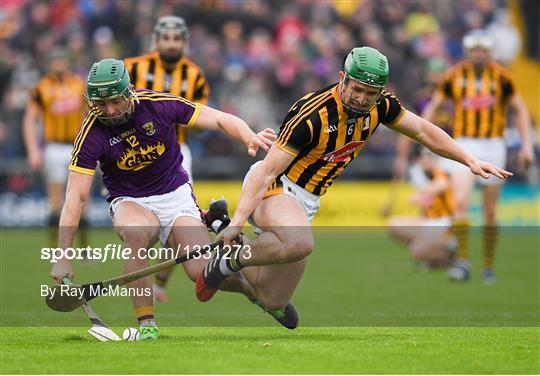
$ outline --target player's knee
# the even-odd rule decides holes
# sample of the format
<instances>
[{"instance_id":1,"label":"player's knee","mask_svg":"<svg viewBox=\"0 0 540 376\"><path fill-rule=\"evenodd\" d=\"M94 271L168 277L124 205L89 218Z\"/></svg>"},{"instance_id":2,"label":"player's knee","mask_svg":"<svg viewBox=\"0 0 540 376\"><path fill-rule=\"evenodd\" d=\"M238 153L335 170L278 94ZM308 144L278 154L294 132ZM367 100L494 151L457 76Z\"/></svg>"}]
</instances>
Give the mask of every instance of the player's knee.
<instances>
[{"instance_id":1,"label":"player's knee","mask_svg":"<svg viewBox=\"0 0 540 376\"><path fill-rule=\"evenodd\" d=\"M433 249L430 241L425 240L421 239L417 239L417 240L412 242L409 248L410 252L410 257L415 261L424 261L427 257L427 256Z\"/></svg>"},{"instance_id":2,"label":"player's knee","mask_svg":"<svg viewBox=\"0 0 540 376\"><path fill-rule=\"evenodd\" d=\"M146 247L151 243L152 237L149 230L142 226L132 225L128 224L128 225L118 228L118 234L125 244L123 245L127 248L142 248Z\"/></svg>"},{"instance_id":3,"label":"player's knee","mask_svg":"<svg viewBox=\"0 0 540 376\"><path fill-rule=\"evenodd\" d=\"M314 248L314 244L313 239L306 238L304 239L298 239L293 241L289 243L288 249L286 253L287 261L290 262L294 262L299 261L309 256L313 252Z\"/></svg>"}]
</instances>

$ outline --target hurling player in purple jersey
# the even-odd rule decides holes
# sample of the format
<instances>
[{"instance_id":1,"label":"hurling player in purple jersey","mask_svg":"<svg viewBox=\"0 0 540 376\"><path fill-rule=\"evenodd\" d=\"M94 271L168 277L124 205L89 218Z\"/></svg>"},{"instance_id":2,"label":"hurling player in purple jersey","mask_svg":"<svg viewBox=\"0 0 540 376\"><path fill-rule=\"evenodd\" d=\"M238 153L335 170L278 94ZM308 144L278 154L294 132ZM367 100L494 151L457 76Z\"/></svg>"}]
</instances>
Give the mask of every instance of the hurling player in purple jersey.
<instances>
[{"instance_id":1,"label":"hurling player in purple jersey","mask_svg":"<svg viewBox=\"0 0 540 376\"><path fill-rule=\"evenodd\" d=\"M201 219L201 213L194 196L186 171L181 167L182 155L176 137L176 124L214 130L220 130L245 144L253 157L260 147L267 151L276 137L275 132L268 128L256 135L244 121L234 116L202 105L196 104L174 95L146 90L134 90L124 63L113 59L105 59L94 64L89 73L85 97L91 109L84 121L75 142L70 163L66 198L62 211L60 221L59 248L65 249L72 246L73 237L79 223L82 208L89 197L93 175L98 161L103 174L103 181L109 192L110 212L115 230L123 242L124 248L132 248L132 255L124 262L124 273L130 273L148 266L145 250L153 245L157 239L175 250L181 245L180 249L185 253L187 247L211 243L207 229ZM131 297L141 329L140 339L157 339L158 333L153 309L152 282L150 276L128 285L144 293ZM64 258L54 265L51 275L59 284L64 276L74 277L71 260ZM207 260L193 259L183 264L184 269L189 278L194 281ZM254 296L251 288L246 282L236 279L224 286L225 290L241 292L250 297Z\"/></svg>"}]
</instances>

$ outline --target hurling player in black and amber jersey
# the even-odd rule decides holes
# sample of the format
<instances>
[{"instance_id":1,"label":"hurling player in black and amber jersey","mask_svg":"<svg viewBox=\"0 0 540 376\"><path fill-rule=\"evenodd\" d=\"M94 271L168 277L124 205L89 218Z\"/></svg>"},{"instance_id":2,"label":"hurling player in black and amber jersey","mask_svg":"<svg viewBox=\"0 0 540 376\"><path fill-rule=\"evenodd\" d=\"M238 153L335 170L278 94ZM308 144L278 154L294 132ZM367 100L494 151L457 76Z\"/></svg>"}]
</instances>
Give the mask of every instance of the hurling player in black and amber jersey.
<instances>
[{"instance_id":1,"label":"hurling player in black and amber jersey","mask_svg":"<svg viewBox=\"0 0 540 376\"><path fill-rule=\"evenodd\" d=\"M420 209L420 215L414 216L396 216L391 218L389 222L389 229L392 236L407 247L412 260L432 266L447 266L452 258L455 247L455 240L449 232L452 221L454 205L453 194L449 176L440 168L434 155L426 149L415 148L416 150L414 161L410 169L410 178L415 190L409 201Z\"/></svg>"},{"instance_id":2,"label":"hurling player in black and amber jersey","mask_svg":"<svg viewBox=\"0 0 540 376\"><path fill-rule=\"evenodd\" d=\"M467 59L448 70L441 81L431 102L424 111L424 117L429 120L433 119L437 110L449 100L454 104L452 133L455 140L464 150L473 156L504 168L506 164L506 147L504 139L508 108L515 110L515 124L520 133L522 146L519 155L519 161L522 168L526 168L535 160L530 134L530 119L522 97L517 91L510 72L490 58L494 40L484 30L474 30L465 36L462 44L467 52ZM453 230L458 240L457 257L456 263L448 272L451 279L465 281L469 278L469 249L468 242L469 226L468 211L475 181L475 177L463 166L452 161L444 161L442 167L451 174L456 198L456 204ZM492 283L496 280L493 266L498 233L496 209L503 180L492 178L479 180L483 191L483 255L484 261L483 278L485 283Z\"/></svg>"},{"instance_id":3,"label":"hurling player in black and amber jersey","mask_svg":"<svg viewBox=\"0 0 540 376\"><path fill-rule=\"evenodd\" d=\"M38 83L30 94L23 122L23 133L30 167L34 172L43 171L46 184L46 191L50 210L48 221L50 246L56 246L58 235L58 225L68 177L68 168L74 141L86 112L86 106L82 98L85 85L84 80L70 70L67 53L63 48L54 47L49 54L49 71ZM87 247L86 230L86 220L82 220L81 247ZM38 125L41 121L43 128L43 133L38 132ZM43 148L39 147L42 142Z\"/></svg>"},{"instance_id":4,"label":"hurling player in black and amber jersey","mask_svg":"<svg viewBox=\"0 0 540 376\"><path fill-rule=\"evenodd\" d=\"M307 263L307 257L314 249L314 240L309 224L319 207L319 196L324 194L333 181L359 153L380 123L411 137L442 156L454 159L468 166L473 173L488 177L491 173L502 179L512 174L469 156L440 128L401 107L397 99L385 90L389 69L386 57L377 50L369 47L353 48L347 56L337 84L305 96L293 105L282 124L278 138L265 159L252 168L248 174L238 206L229 226L218 235L228 244L237 237L248 218L263 231L257 239L244 243L250 246L251 254L247 254L245 249L237 249L228 260L217 253L198 277L196 291L199 300L208 301L226 277L239 270L256 292L256 302L286 327L295 328L298 324L298 315L290 301Z\"/></svg>"}]
</instances>

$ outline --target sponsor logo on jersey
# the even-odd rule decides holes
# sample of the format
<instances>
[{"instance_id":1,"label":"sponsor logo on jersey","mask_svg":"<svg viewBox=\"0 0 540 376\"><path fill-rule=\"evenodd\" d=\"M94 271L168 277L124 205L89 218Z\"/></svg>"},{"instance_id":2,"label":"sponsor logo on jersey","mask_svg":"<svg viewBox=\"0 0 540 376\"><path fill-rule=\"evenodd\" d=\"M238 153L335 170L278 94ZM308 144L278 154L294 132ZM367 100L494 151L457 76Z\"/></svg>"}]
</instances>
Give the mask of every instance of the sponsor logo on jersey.
<instances>
[{"instance_id":1,"label":"sponsor logo on jersey","mask_svg":"<svg viewBox=\"0 0 540 376\"><path fill-rule=\"evenodd\" d=\"M347 160L355 151L361 148L365 141L352 141L336 150L330 153L324 154L319 158L323 160L329 162L343 162Z\"/></svg>"},{"instance_id":2,"label":"sponsor logo on jersey","mask_svg":"<svg viewBox=\"0 0 540 376\"><path fill-rule=\"evenodd\" d=\"M69 98L65 97L56 100L52 103L51 108L51 112L56 115L68 114L73 112L80 111L82 103L78 97Z\"/></svg>"},{"instance_id":3,"label":"sponsor logo on jersey","mask_svg":"<svg viewBox=\"0 0 540 376\"><path fill-rule=\"evenodd\" d=\"M117 162L117 165L119 169L127 171L137 171L151 164L158 159L164 154L165 150L165 145L160 142L159 143L145 147L142 147L137 150L129 148L120 158Z\"/></svg>"},{"instance_id":4,"label":"sponsor logo on jersey","mask_svg":"<svg viewBox=\"0 0 540 376\"><path fill-rule=\"evenodd\" d=\"M493 107L495 103L495 97L488 95L477 95L475 96L468 96L463 99L463 107L466 109L475 110L475 111L484 109L488 109Z\"/></svg>"}]
</instances>

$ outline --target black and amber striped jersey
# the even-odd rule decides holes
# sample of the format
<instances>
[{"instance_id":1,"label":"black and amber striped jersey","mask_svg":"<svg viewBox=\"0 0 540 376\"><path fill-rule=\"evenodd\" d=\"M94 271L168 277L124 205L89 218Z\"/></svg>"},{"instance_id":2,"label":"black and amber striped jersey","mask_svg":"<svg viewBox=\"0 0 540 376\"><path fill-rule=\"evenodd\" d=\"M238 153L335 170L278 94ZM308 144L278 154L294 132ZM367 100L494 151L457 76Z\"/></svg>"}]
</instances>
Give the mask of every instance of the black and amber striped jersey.
<instances>
[{"instance_id":1,"label":"black and amber striped jersey","mask_svg":"<svg viewBox=\"0 0 540 376\"><path fill-rule=\"evenodd\" d=\"M491 62L480 72L475 71L471 62L462 62L446 72L437 90L447 98L452 99L454 104L453 133L454 138L462 137L485 138L503 137L506 122L506 111L509 100L516 91L514 83L510 72L499 64Z\"/></svg>"},{"instance_id":2,"label":"black and amber striped jersey","mask_svg":"<svg viewBox=\"0 0 540 376\"><path fill-rule=\"evenodd\" d=\"M43 118L44 141L47 143L53 142L66 143L71 143L74 141L85 114L86 110L86 106L83 100L83 94L85 87L84 80L75 74L66 73L61 77L53 74L49 74L43 77L32 91L30 98L40 107Z\"/></svg>"},{"instance_id":3,"label":"black and amber striped jersey","mask_svg":"<svg viewBox=\"0 0 540 376\"><path fill-rule=\"evenodd\" d=\"M454 200L452 188L449 175L439 168L435 168L424 172L429 182L443 181L447 184L447 188L435 195L432 202L427 207L423 208L423 215L427 218L431 219L442 218L451 218L454 212Z\"/></svg>"},{"instance_id":4,"label":"black and amber striped jersey","mask_svg":"<svg viewBox=\"0 0 540 376\"><path fill-rule=\"evenodd\" d=\"M279 148L295 157L293 161L268 189L267 196L282 191L281 177L284 173L292 182L316 195L323 195L334 180L345 168L358 155L380 123L391 125L396 124L406 112L402 107L396 97L388 91L383 91L378 103L367 116L355 118L348 115L343 108L340 95L337 90L337 85L334 84L319 91L307 94L293 105L286 116L280 129L275 145Z\"/></svg>"},{"instance_id":5,"label":"black and amber striped jersey","mask_svg":"<svg viewBox=\"0 0 540 376\"><path fill-rule=\"evenodd\" d=\"M170 93L184 98L195 103L207 105L209 94L209 87L203 72L201 68L185 57L180 60L173 71L166 71L162 64L158 51L153 52L142 56L124 59L132 83L136 89L149 89L154 91ZM176 130L179 143L186 143L187 139L185 126L177 125Z\"/></svg>"}]
</instances>

